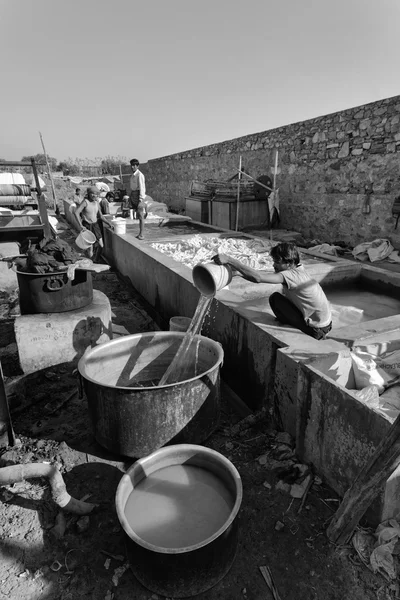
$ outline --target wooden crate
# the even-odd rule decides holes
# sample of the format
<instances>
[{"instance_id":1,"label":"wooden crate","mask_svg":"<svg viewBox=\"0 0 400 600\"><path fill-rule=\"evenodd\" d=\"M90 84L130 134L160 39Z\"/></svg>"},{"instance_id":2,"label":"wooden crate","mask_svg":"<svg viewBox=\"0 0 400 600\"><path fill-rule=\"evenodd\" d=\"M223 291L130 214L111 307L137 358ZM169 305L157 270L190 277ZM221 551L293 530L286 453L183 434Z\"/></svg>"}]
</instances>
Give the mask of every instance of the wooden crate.
<instances>
[{"instance_id":1,"label":"wooden crate","mask_svg":"<svg viewBox=\"0 0 400 600\"><path fill-rule=\"evenodd\" d=\"M209 202L207 198L185 197L185 214L190 217L194 220L205 223L208 223L209 215Z\"/></svg>"},{"instance_id":2,"label":"wooden crate","mask_svg":"<svg viewBox=\"0 0 400 600\"><path fill-rule=\"evenodd\" d=\"M266 220L268 224L268 202L265 200L242 200L239 206L239 218L238 229L253 226L261 226ZM226 229L236 230L236 200L230 199L214 199L212 203L212 225Z\"/></svg>"}]
</instances>

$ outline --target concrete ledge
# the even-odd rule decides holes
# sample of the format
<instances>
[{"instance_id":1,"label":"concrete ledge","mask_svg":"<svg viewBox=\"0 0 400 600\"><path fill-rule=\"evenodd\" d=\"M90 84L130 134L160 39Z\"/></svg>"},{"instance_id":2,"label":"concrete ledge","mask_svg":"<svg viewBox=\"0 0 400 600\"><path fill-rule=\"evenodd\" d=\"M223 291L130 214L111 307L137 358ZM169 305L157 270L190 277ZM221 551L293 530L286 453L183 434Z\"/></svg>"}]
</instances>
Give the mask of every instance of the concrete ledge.
<instances>
[{"instance_id":1,"label":"concrete ledge","mask_svg":"<svg viewBox=\"0 0 400 600\"><path fill-rule=\"evenodd\" d=\"M21 368L25 374L33 372L54 365L66 362L77 362L87 349L108 341L112 338L111 305L106 295L97 290L93 290L93 303L85 307L72 311L61 313L26 315L16 317L14 326Z\"/></svg>"}]
</instances>

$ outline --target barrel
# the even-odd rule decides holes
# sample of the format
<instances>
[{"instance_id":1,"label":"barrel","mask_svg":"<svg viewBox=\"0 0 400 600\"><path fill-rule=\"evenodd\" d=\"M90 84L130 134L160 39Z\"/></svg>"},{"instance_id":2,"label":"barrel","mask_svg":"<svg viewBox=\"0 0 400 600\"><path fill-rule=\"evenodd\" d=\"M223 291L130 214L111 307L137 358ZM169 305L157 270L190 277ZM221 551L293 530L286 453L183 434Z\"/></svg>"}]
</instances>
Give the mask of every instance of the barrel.
<instances>
[{"instance_id":1,"label":"barrel","mask_svg":"<svg viewBox=\"0 0 400 600\"><path fill-rule=\"evenodd\" d=\"M242 500L242 485L239 473L231 462L221 454L211 449L197 445L183 444L163 448L140 460L130 467L119 483L116 495L116 506L118 518L124 530L127 555L132 570L135 576L147 589L164 597L182 598L196 595L208 590L217 584L229 571L235 558L238 542L238 514ZM126 508L129 497L148 477L167 467L176 465L194 466L212 473L225 489L231 498L230 507L226 519L216 531L208 531L208 536L195 544L184 547L164 547L150 542L136 532L131 523ZM166 526L173 528L180 515L173 515L173 509L179 510L179 502L169 511L172 518ZM190 494L191 483L188 479L185 487L173 491L177 493ZM175 501L172 492L168 505ZM195 504L202 499L195 498Z\"/></svg>"},{"instance_id":2,"label":"barrel","mask_svg":"<svg viewBox=\"0 0 400 600\"><path fill-rule=\"evenodd\" d=\"M66 312L82 308L90 304L93 300L93 295L92 278L91 273L83 270L76 270L74 281L69 280L66 271L41 274L32 273L16 270L19 289L19 301L21 314L54 313Z\"/></svg>"},{"instance_id":3,"label":"barrel","mask_svg":"<svg viewBox=\"0 0 400 600\"><path fill-rule=\"evenodd\" d=\"M176 383L158 386L159 381L176 354L185 334L180 332L161 332L157 331L124 336L91 349L80 359L78 366L82 386L87 398L90 417L96 439L100 445L117 454L137 458L145 456L168 443L186 443L199 444L208 438L218 425L220 414L220 369L223 359L223 351L220 344L206 337L196 335L185 356L185 366L181 380Z\"/></svg>"}]
</instances>

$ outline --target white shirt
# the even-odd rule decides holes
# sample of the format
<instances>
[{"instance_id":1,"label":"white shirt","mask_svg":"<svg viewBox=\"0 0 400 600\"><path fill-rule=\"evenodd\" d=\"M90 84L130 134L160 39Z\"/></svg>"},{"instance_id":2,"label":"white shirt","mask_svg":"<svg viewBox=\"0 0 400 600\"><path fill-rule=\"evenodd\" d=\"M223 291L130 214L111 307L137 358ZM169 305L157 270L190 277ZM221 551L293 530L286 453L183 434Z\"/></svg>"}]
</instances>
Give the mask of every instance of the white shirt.
<instances>
[{"instance_id":1,"label":"white shirt","mask_svg":"<svg viewBox=\"0 0 400 600\"><path fill-rule=\"evenodd\" d=\"M130 191L139 190L139 199L140 201L144 201L146 193L145 183L145 179L144 175L139 171L141 170L138 170L130 176Z\"/></svg>"},{"instance_id":2,"label":"white shirt","mask_svg":"<svg viewBox=\"0 0 400 600\"><path fill-rule=\"evenodd\" d=\"M308 275L302 264L296 267L280 272L284 279L283 288L283 293L302 313L307 324L314 327L325 327L329 325L332 319L330 306L324 291L318 283Z\"/></svg>"}]
</instances>

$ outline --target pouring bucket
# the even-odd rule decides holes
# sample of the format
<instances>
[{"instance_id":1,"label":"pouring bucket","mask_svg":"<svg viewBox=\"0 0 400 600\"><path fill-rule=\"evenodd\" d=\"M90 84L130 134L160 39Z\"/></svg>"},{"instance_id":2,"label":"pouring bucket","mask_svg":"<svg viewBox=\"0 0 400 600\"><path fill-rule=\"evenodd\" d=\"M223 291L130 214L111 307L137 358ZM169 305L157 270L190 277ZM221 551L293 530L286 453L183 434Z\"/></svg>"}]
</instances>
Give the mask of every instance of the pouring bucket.
<instances>
[{"instance_id":1,"label":"pouring bucket","mask_svg":"<svg viewBox=\"0 0 400 600\"><path fill-rule=\"evenodd\" d=\"M191 318L179 316L175 316L170 318L169 325L169 330L172 331L186 332L187 331L189 327L191 322Z\"/></svg>"},{"instance_id":2,"label":"pouring bucket","mask_svg":"<svg viewBox=\"0 0 400 600\"><path fill-rule=\"evenodd\" d=\"M80 248L85 250L89 248L96 242L96 237L92 232L88 230L85 230L80 232L75 241L76 245Z\"/></svg>"},{"instance_id":3,"label":"pouring bucket","mask_svg":"<svg viewBox=\"0 0 400 600\"><path fill-rule=\"evenodd\" d=\"M206 264L199 264L194 267L192 273L193 281L196 288L198 289L200 293L207 297L214 296L216 292L228 285L232 279L232 268L228 265L218 265L214 263L208 263Z\"/></svg>"}]
</instances>

